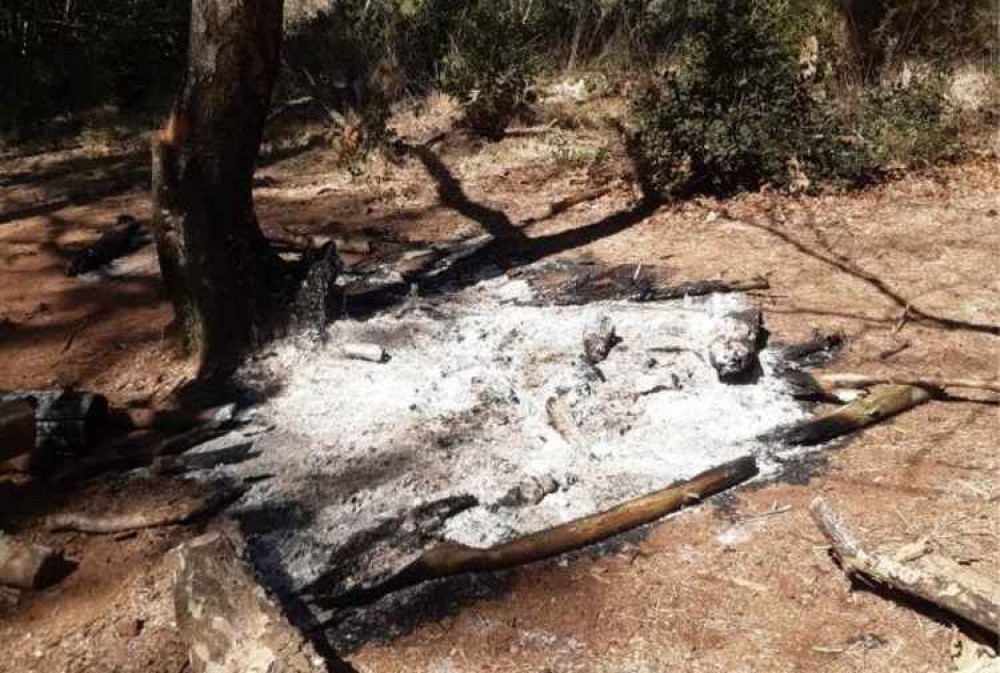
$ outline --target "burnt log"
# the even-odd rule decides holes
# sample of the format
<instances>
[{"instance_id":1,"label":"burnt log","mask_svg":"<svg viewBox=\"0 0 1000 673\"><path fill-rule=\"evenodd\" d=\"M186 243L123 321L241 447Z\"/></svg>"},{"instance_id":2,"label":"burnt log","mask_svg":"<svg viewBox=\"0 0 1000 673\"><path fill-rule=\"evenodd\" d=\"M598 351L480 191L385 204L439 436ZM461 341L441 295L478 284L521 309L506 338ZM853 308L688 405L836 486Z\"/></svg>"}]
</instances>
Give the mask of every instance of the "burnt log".
<instances>
[{"instance_id":1,"label":"burnt log","mask_svg":"<svg viewBox=\"0 0 1000 673\"><path fill-rule=\"evenodd\" d=\"M137 251L149 243L150 239L136 219L128 215L120 215L113 226L106 231L93 243L87 246L72 256L66 270L66 275L72 277L100 269L115 260Z\"/></svg>"},{"instance_id":2,"label":"burnt log","mask_svg":"<svg viewBox=\"0 0 1000 673\"><path fill-rule=\"evenodd\" d=\"M45 468L50 461L62 454L77 454L85 451L96 442L102 429L107 426L108 406L106 398L98 394L65 390L27 390L21 391L0 392L0 402L23 402L34 406L35 430L35 444L30 459L19 459L16 463L7 465L18 470L29 471Z\"/></svg>"},{"instance_id":3,"label":"burnt log","mask_svg":"<svg viewBox=\"0 0 1000 673\"><path fill-rule=\"evenodd\" d=\"M301 632L290 623L277 602L258 582L253 570L239 559L236 545L223 533L216 532L205 535L183 545L177 552L178 564L173 593L177 626L181 636L188 646L191 669L196 673L320 673L330 670L326 662Z\"/></svg>"},{"instance_id":4,"label":"burnt log","mask_svg":"<svg viewBox=\"0 0 1000 673\"><path fill-rule=\"evenodd\" d=\"M33 452L36 444L36 426L34 405L25 400L13 400L5 402L0 402L0 460L5 460Z\"/></svg>"},{"instance_id":5,"label":"burnt log","mask_svg":"<svg viewBox=\"0 0 1000 673\"><path fill-rule=\"evenodd\" d=\"M763 439L776 440L780 443L793 446L806 446L820 444L872 425L930 400L934 397L934 393L924 388L902 385L882 385L873 388L870 394L825 414L796 425L765 435Z\"/></svg>"}]
</instances>

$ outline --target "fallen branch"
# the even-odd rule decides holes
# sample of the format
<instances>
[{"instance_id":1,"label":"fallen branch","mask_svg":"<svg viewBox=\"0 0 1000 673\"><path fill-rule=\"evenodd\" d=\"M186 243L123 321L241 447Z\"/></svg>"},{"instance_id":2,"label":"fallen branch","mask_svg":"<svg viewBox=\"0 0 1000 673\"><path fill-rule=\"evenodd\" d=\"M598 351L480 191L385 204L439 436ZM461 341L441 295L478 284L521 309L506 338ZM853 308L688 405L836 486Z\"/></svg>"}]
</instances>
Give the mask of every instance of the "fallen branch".
<instances>
[{"instance_id":1,"label":"fallen branch","mask_svg":"<svg viewBox=\"0 0 1000 673\"><path fill-rule=\"evenodd\" d=\"M58 485L85 478L100 471L109 470L126 470L149 465L158 457L179 454L201 444L226 434L239 425L237 421L229 419L211 421L181 433L157 439L155 434L144 430L134 432L106 447L97 455L84 459L52 477L52 482Z\"/></svg>"},{"instance_id":2,"label":"fallen branch","mask_svg":"<svg viewBox=\"0 0 1000 673\"><path fill-rule=\"evenodd\" d=\"M582 518L487 549L479 549L447 542L429 550L395 575L373 585L361 586L334 597L317 601L324 607L345 607L368 603L398 590L431 580L471 572L488 572L506 569L546 559L596 543L655 520L750 479L758 473L755 459L747 456L717 467L659 491L631 500L604 512Z\"/></svg>"},{"instance_id":3,"label":"fallen branch","mask_svg":"<svg viewBox=\"0 0 1000 673\"><path fill-rule=\"evenodd\" d=\"M765 290L770 288L769 282L764 277L754 277L756 278L729 281L721 279L714 279L681 283L673 286L654 287L632 298L635 301L661 301L679 299L686 297L702 296L719 293L744 292L754 290Z\"/></svg>"},{"instance_id":4,"label":"fallen branch","mask_svg":"<svg viewBox=\"0 0 1000 673\"><path fill-rule=\"evenodd\" d=\"M50 515L44 520L44 528L49 531L72 531L95 534L111 534L148 528L187 524L218 510L240 496L243 491L237 488L228 488L211 492L199 498L187 499L165 511L149 512L138 512L126 514L90 514L78 512L69 512Z\"/></svg>"},{"instance_id":5,"label":"fallen branch","mask_svg":"<svg viewBox=\"0 0 1000 673\"><path fill-rule=\"evenodd\" d=\"M907 594L932 603L996 635L1000 635L1000 585L989 578L974 573L945 558L938 556L932 561L925 560L922 567L912 564L905 564L881 555L866 551L856 539L853 532L840 516L836 514L824 499L816 498L810 508L813 519L830 544L844 571L849 575L861 575Z\"/></svg>"},{"instance_id":6,"label":"fallen branch","mask_svg":"<svg viewBox=\"0 0 1000 673\"><path fill-rule=\"evenodd\" d=\"M838 437L867 427L932 399L933 393L925 388L906 385L882 385L873 388L870 394L832 411L794 426L769 433L768 438L788 445L801 446L820 444Z\"/></svg>"},{"instance_id":7,"label":"fallen branch","mask_svg":"<svg viewBox=\"0 0 1000 673\"><path fill-rule=\"evenodd\" d=\"M278 604L258 582L252 569L239 559L236 545L222 533L214 532L182 545L177 552L178 570L175 576L173 594L178 631L188 647L190 666L193 671L213 671L217 673L246 673L272 671L284 673L325 673L330 668L310 642L287 619Z\"/></svg>"},{"instance_id":8,"label":"fallen branch","mask_svg":"<svg viewBox=\"0 0 1000 673\"><path fill-rule=\"evenodd\" d=\"M828 374L817 377L818 381L826 387L833 388L865 388L879 384L887 384L913 386L935 390L940 390L946 388L961 388L985 390L1000 393L1000 382L978 379L959 379L931 377L885 376L845 373L846 374Z\"/></svg>"},{"instance_id":9,"label":"fallen branch","mask_svg":"<svg viewBox=\"0 0 1000 673\"><path fill-rule=\"evenodd\" d=\"M0 585L10 586L25 589L36 589L45 586L58 579L66 565L61 554L47 547L21 542L8 535L0 533Z\"/></svg>"}]
</instances>

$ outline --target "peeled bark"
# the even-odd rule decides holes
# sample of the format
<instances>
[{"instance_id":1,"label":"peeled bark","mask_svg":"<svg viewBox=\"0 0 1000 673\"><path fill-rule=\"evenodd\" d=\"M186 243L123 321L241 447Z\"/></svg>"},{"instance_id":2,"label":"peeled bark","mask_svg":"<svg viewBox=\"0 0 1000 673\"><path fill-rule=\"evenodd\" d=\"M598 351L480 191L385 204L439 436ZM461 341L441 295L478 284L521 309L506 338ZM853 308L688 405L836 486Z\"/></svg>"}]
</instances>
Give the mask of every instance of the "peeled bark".
<instances>
[{"instance_id":1,"label":"peeled bark","mask_svg":"<svg viewBox=\"0 0 1000 673\"><path fill-rule=\"evenodd\" d=\"M195 673L320 673L330 669L315 649L287 619L278 604L257 582L252 570L238 558L235 545L223 533L210 533L183 545L178 552L179 566L174 585L174 597L177 625L182 638L188 643L191 670Z\"/></svg>"},{"instance_id":2,"label":"peeled bark","mask_svg":"<svg viewBox=\"0 0 1000 673\"><path fill-rule=\"evenodd\" d=\"M152 135L152 164L153 228L163 280L175 310L175 326L203 369L231 367L252 347L270 301L278 260L268 246L255 217L252 199L252 179L273 89L279 69L282 32L283 0L193 0L187 76L165 129Z\"/></svg>"}]
</instances>

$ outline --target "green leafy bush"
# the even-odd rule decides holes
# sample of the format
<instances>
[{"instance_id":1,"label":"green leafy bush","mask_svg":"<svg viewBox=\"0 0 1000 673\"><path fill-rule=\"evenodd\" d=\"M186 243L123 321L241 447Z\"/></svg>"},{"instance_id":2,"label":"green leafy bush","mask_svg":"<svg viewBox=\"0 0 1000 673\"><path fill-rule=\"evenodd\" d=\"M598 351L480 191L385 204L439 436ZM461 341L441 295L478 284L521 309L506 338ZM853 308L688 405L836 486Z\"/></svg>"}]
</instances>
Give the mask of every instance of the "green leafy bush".
<instances>
[{"instance_id":1,"label":"green leafy bush","mask_svg":"<svg viewBox=\"0 0 1000 673\"><path fill-rule=\"evenodd\" d=\"M636 129L630 146L649 182L665 192L704 192L723 193L756 188L766 184L802 191L824 184L856 185L880 178L889 162L928 161L943 154L952 143L943 88L922 82L889 88L867 89L854 96L854 106L843 100L843 82L834 82L832 65L841 55L815 30L823 24L814 7L787 0L704 0L691 17L691 30L676 64L640 90L631 107Z\"/></svg>"},{"instance_id":2,"label":"green leafy bush","mask_svg":"<svg viewBox=\"0 0 1000 673\"><path fill-rule=\"evenodd\" d=\"M444 58L442 73L442 89L457 98L464 111L465 123L471 131L486 138L499 139L524 105L535 74L536 64L530 20L517 12L513 4L481 0L468 7L457 20L450 51Z\"/></svg>"}]
</instances>

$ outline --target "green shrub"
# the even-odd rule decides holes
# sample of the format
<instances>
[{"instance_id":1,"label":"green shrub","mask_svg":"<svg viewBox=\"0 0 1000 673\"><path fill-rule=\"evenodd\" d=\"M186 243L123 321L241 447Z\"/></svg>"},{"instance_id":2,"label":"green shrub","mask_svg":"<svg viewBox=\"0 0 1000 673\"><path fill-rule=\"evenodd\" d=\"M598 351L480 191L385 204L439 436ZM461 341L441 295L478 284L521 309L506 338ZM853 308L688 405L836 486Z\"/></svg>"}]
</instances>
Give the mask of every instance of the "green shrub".
<instances>
[{"instance_id":1,"label":"green shrub","mask_svg":"<svg viewBox=\"0 0 1000 673\"><path fill-rule=\"evenodd\" d=\"M842 100L843 83L833 81L834 64L841 55L816 29L824 24L815 7L787 0L704 0L691 18L691 33L682 48L678 62L641 90L631 105L636 130L630 146L649 182L665 192L704 192L723 193L756 188L766 184L802 191L825 184L856 185L878 179L890 163L934 160L953 146L943 87L922 81L895 87L863 90L853 102Z\"/></svg>"},{"instance_id":2,"label":"green shrub","mask_svg":"<svg viewBox=\"0 0 1000 673\"><path fill-rule=\"evenodd\" d=\"M472 132L490 139L499 139L525 104L536 68L531 22L516 10L515 4L481 0L468 7L457 20L451 49L444 59L442 73L442 89L457 98L464 111L465 123Z\"/></svg>"}]
</instances>

